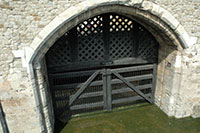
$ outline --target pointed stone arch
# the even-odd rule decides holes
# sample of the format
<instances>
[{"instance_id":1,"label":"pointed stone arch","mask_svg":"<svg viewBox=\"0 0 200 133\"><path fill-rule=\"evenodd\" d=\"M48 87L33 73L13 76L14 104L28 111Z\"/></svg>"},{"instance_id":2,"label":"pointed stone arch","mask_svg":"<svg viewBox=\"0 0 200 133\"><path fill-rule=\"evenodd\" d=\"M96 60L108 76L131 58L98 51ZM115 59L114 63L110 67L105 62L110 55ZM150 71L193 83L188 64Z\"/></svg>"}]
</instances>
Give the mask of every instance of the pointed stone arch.
<instances>
[{"instance_id":1,"label":"pointed stone arch","mask_svg":"<svg viewBox=\"0 0 200 133\"><path fill-rule=\"evenodd\" d=\"M158 5L148 1L140 0L97 0L93 1L87 0L83 2L73 6L68 9L52 20L48 25L44 27L34 39L31 45L27 49L26 54L26 58L30 72L30 74L35 92L35 96L38 109L40 113L40 117L41 125L42 129L46 130L53 131L53 123L50 117L49 114L45 114L44 107L47 103L47 99L45 95L41 94L41 90L46 94L45 86L43 83L44 81L43 71L41 67L43 65L41 61L49 49L59 37L61 37L64 33L72 28L82 21L89 18L99 14L110 12L114 12L122 14L130 17L141 24L147 29L148 29L161 45L166 45L174 47L178 52L189 47L196 43L196 40L187 33L184 28L172 14L163 8ZM181 53L180 52L176 58L175 56L176 61L180 62ZM167 110L163 109L168 115L174 115L173 110L171 114L171 112ZM175 62L176 68L181 66ZM160 78L164 77L162 72ZM158 70L162 71L162 67ZM174 79L180 82L179 79ZM164 42L169 41L168 44ZM47 123L51 123L48 126ZM158 80L163 80L162 78Z\"/></svg>"}]
</instances>

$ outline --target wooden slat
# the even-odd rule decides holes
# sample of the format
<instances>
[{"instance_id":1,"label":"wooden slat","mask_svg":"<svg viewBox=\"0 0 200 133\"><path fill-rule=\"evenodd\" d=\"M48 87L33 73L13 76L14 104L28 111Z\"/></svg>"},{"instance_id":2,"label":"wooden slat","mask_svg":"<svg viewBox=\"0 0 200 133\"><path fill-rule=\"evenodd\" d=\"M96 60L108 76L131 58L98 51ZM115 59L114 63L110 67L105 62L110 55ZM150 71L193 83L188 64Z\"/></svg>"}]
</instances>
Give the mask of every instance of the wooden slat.
<instances>
[{"instance_id":1,"label":"wooden slat","mask_svg":"<svg viewBox=\"0 0 200 133\"><path fill-rule=\"evenodd\" d=\"M122 88L120 89L112 90L112 94L116 94L123 93L131 92L134 91L130 88ZM135 88L139 90L143 90L148 88L152 88L152 84L148 84L146 85L136 86Z\"/></svg>"},{"instance_id":2,"label":"wooden slat","mask_svg":"<svg viewBox=\"0 0 200 133\"><path fill-rule=\"evenodd\" d=\"M96 70L92 70L88 71L80 71L74 72L60 73L50 74L48 75L52 77L53 78L57 78L68 77L72 78L70 77L76 77L89 75L93 74Z\"/></svg>"},{"instance_id":3,"label":"wooden slat","mask_svg":"<svg viewBox=\"0 0 200 133\"><path fill-rule=\"evenodd\" d=\"M106 65L101 64L101 62L105 61L103 60L101 61L91 61L85 62L87 61L83 62L79 62L69 63L68 65L52 66L48 66L48 71L49 69L50 73L64 72L79 71L86 70L91 69L89 70L96 68L101 68L105 66Z\"/></svg>"},{"instance_id":4,"label":"wooden slat","mask_svg":"<svg viewBox=\"0 0 200 133\"><path fill-rule=\"evenodd\" d=\"M79 96L79 98L87 98L99 96L103 96L103 91L96 91L98 92L94 92L84 93ZM133 90L129 88L124 88L120 89L112 90L112 94L116 94L128 92L132 92ZM142 85L134 87L137 89L143 90L148 88L152 88L152 84L145 84L147 85ZM59 100L66 100L66 97L57 97L54 99ZM73 96L70 96L71 99L74 95L71 95Z\"/></svg>"},{"instance_id":5,"label":"wooden slat","mask_svg":"<svg viewBox=\"0 0 200 133\"><path fill-rule=\"evenodd\" d=\"M152 103L152 100L145 96L141 91L136 89L134 85L132 84L127 80L121 76L121 75L114 71L111 72L121 80L133 90L145 99L151 103Z\"/></svg>"},{"instance_id":6,"label":"wooden slat","mask_svg":"<svg viewBox=\"0 0 200 133\"><path fill-rule=\"evenodd\" d=\"M74 83L74 84L58 85L53 86L54 89L56 90L60 89L58 90L63 90L71 88L79 88L84 84L82 83ZM135 76L133 77L129 77L125 78L126 80L130 82L131 81L135 81L149 79L153 78L153 75L151 74L146 74L144 75ZM99 81L95 81L90 84L90 86L96 86L103 85L103 81L101 80ZM121 80L117 79L112 79L111 82L111 84L116 84L123 83Z\"/></svg>"},{"instance_id":7,"label":"wooden slat","mask_svg":"<svg viewBox=\"0 0 200 133\"><path fill-rule=\"evenodd\" d=\"M140 100L144 99L140 96L136 96L132 97L126 98L117 99L112 101L112 104L116 104L123 103L130 102L138 100ZM151 96L151 93L149 93L144 95L147 97Z\"/></svg>"},{"instance_id":8,"label":"wooden slat","mask_svg":"<svg viewBox=\"0 0 200 133\"><path fill-rule=\"evenodd\" d=\"M137 81L142 80L149 79L153 78L153 75L151 74L144 74L146 75L142 75L130 77L123 78L130 82L133 81ZM111 82L111 84L117 84L122 83L124 82L119 79L113 79Z\"/></svg>"},{"instance_id":9,"label":"wooden slat","mask_svg":"<svg viewBox=\"0 0 200 133\"><path fill-rule=\"evenodd\" d=\"M70 99L69 104L70 105L78 98L85 89L92 81L100 72L101 71L97 71L93 74L92 75L85 83L84 82L80 89L76 92L74 96Z\"/></svg>"},{"instance_id":10,"label":"wooden slat","mask_svg":"<svg viewBox=\"0 0 200 133\"><path fill-rule=\"evenodd\" d=\"M100 102L99 102L88 104L75 105L70 107L71 111L72 110L84 109L89 108L99 107L103 106L104 102L102 101Z\"/></svg>"},{"instance_id":11,"label":"wooden slat","mask_svg":"<svg viewBox=\"0 0 200 133\"><path fill-rule=\"evenodd\" d=\"M148 64L150 65L142 65L138 66L128 67L122 68L112 69L112 71L115 71L119 73L125 72L129 72L142 70L146 70L153 69L154 65L152 64Z\"/></svg>"},{"instance_id":12,"label":"wooden slat","mask_svg":"<svg viewBox=\"0 0 200 133\"><path fill-rule=\"evenodd\" d=\"M83 94L78 97L80 98L88 98L93 97L102 96L103 95L103 91L97 91L97 92L83 93Z\"/></svg>"},{"instance_id":13,"label":"wooden slat","mask_svg":"<svg viewBox=\"0 0 200 133\"><path fill-rule=\"evenodd\" d=\"M103 95L103 91L95 91L97 92L84 93L79 96L79 98L88 98L93 97L102 96ZM56 97L56 100L65 100L68 98L66 97ZM70 98L71 99L74 95L71 95Z\"/></svg>"}]
</instances>

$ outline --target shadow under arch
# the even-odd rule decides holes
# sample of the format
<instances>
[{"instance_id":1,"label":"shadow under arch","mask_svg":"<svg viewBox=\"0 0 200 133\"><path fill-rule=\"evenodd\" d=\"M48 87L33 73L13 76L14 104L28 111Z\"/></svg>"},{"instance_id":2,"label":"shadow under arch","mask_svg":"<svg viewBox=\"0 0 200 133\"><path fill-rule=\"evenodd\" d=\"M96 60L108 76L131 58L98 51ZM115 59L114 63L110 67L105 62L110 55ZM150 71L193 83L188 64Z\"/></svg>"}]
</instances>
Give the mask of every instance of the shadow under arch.
<instances>
[{"instance_id":1,"label":"shadow under arch","mask_svg":"<svg viewBox=\"0 0 200 133\"><path fill-rule=\"evenodd\" d=\"M105 1L98 1L91 3L89 1L85 1L65 11L65 12L58 16L43 29L34 40L30 47L29 52L27 58L29 64L30 74L33 83L33 87L35 91L35 97L37 105L38 110L39 110L41 126L43 130L53 130L51 125L51 129L47 129L46 121L51 121L48 115L52 113L47 114L48 117L45 118L44 105L48 105L48 103L43 103L44 96L40 92L41 88L38 86L40 85L39 80L42 76L44 79L43 73L41 70L42 63L41 62L44 56L49 49L55 42L59 38L67 31L68 31L84 20L88 19L99 14L113 12L125 15L130 17L141 24L152 33L152 34L163 48L163 51L165 51L166 47L170 46L171 52L164 54L167 55L175 50L180 52L184 48L186 48L193 44L188 44L188 39L190 40L191 38L184 29L178 22L173 25L170 21L166 20L166 17L162 17L164 13L169 14L167 11L159 7L160 10L156 13L153 12L153 9L149 9L149 7L145 7L145 2L136 3L133 1L118 1L118 0L110 2L109 0ZM149 3L154 6L156 4ZM40 82L44 82L43 78ZM158 12L162 9L163 12ZM45 87L42 88L45 89Z\"/></svg>"}]
</instances>

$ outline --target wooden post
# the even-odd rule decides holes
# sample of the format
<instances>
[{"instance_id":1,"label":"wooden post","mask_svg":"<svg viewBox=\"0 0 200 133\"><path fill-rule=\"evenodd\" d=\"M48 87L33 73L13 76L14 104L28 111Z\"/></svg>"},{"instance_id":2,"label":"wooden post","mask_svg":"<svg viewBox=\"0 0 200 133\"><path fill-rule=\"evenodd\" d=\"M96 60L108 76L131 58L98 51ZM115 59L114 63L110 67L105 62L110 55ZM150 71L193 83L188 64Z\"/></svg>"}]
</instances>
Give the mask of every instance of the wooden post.
<instances>
[{"instance_id":1,"label":"wooden post","mask_svg":"<svg viewBox=\"0 0 200 133\"><path fill-rule=\"evenodd\" d=\"M105 111L109 111L112 110L112 97L111 82L111 71L108 69L103 69L102 73L103 85L103 95L104 105L104 109Z\"/></svg>"}]
</instances>

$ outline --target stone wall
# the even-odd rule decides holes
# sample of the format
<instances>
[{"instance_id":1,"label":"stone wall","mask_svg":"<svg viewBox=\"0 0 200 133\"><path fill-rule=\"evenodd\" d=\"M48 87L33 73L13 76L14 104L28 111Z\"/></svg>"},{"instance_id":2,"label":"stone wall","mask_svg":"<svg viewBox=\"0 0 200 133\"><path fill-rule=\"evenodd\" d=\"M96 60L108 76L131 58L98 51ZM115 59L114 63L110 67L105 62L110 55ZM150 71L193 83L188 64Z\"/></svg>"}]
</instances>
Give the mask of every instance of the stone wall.
<instances>
[{"instance_id":1,"label":"stone wall","mask_svg":"<svg viewBox=\"0 0 200 133\"><path fill-rule=\"evenodd\" d=\"M30 1L26 0L25 1L15 0L0 0L0 76L0 99L5 113L8 126L10 132L40 132L46 130L45 128L41 126L41 120L39 108L35 95L34 85L31 78L26 57L28 51L26 50L32 43L34 39L42 29L52 21L57 16L62 13L70 7L74 6L85 0L34 0ZM185 49L170 55L169 60L164 60L160 66L166 66L170 64L172 66L163 70L159 69L161 74L165 74L164 78L158 80L157 91L163 84L170 83L170 77L174 77L172 87L178 86L176 87L180 89L173 90L172 88L163 89L156 92L158 96L155 103L169 115L174 116L178 118L187 116L200 117L200 41L200 1L196 0L149 0L170 12L180 23L185 29L189 35L197 38L197 43ZM162 47L161 51L165 51L167 48ZM54 124L49 121L51 127ZM48 112L49 105L46 107ZM173 66L176 68L174 72ZM51 110L48 114L52 114ZM43 104L45 108L45 103L43 103Z\"/></svg>"},{"instance_id":2,"label":"stone wall","mask_svg":"<svg viewBox=\"0 0 200 133\"><path fill-rule=\"evenodd\" d=\"M200 63L200 11L200 1L196 0L180 0L182 1L174 0L155 0L154 2L166 9L173 14L173 15L184 27L188 33L192 36L197 37L197 43L189 48L184 50L181 54L181 63L182 69L181 67L183 73L181 75L179 74L181 81L180 85L180 90L174 94L178 96L178 97L174 103L172 108L175 108L175 116L179 118L184 116L188 116L191 115L194 117L200 117ZM179 60L178 57L177 60Z\"/></svg>"}]
</instances>

